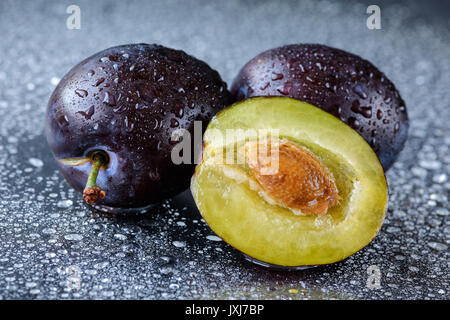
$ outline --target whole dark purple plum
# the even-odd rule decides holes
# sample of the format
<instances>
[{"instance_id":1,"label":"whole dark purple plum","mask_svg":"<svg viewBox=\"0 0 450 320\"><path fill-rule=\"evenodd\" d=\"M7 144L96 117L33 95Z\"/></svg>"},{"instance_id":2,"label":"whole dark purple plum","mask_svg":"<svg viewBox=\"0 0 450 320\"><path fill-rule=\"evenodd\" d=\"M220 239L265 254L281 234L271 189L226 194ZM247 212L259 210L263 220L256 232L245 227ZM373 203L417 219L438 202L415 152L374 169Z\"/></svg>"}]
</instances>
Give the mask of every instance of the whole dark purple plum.
<instances>
[{"instance_id":1,"label":"whole dark purple plum","mask_svg":"<svg viewBox=\"0 0 450 320\"><path fill-rule=\"evenodd\" d=\"M312 104L330 113L344 121L364 137L377 154L385 170L391 166L402 149L407 138L409 125L405 104L392 82L372 64L358 56L341 50L318 44L300 44L284 46L263 52L248 62L241 70L234 82L231 90L234 97L238 100L256 96L289 96Z\"/></svg>"},{"instance_id":2,"label":"whole dark purple plum","mask_svg":"<svg viewBox=\"0 0 450 320\"><path fill-rule=\"evenodd\" d=\"M172 133L177 129L185 129L192 133L195 121L201 121L204 129L211 118L220 110L231 103L231 97L219 74L205 63L183 52L158 45L140 44L130 44L107 49L91 56L77 65L64 76L49 100L46 118L46 133L48 142L63 175L75 191L84 192L85 201L104 209L141 208L175 195L187 188L194 169L194 164L174 164L171 160L171 152L176 142L172 141Z\"/></svg>"}]
</instances>

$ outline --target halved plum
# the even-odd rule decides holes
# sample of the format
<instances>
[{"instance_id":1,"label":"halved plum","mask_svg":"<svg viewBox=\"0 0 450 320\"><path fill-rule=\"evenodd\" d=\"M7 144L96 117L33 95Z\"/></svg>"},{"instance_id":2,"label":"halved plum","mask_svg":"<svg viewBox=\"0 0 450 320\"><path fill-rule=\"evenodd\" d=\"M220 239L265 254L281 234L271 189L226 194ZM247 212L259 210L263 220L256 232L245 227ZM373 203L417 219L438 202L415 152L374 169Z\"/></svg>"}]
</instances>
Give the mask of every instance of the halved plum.
<instances>
[{"instance_id":1,"label":"halved plum","mask_svg":"<svg viewBox=\"0 0 450 320\"><path fill-rule=\"evenodd\" d=\"M191 183L191 189L196 203L202 216L214 232L230 245L252 258L270 265L293 267L334 263L351 255L364 247L378 234L386 213L388 198L388 189L383 169L374 151L359 134L343 122L313 105L286 97L257 97L235 104L216 115L209 125L204 136L204 149L201 163L197 167Z\"/></svg>"}]
</instances>

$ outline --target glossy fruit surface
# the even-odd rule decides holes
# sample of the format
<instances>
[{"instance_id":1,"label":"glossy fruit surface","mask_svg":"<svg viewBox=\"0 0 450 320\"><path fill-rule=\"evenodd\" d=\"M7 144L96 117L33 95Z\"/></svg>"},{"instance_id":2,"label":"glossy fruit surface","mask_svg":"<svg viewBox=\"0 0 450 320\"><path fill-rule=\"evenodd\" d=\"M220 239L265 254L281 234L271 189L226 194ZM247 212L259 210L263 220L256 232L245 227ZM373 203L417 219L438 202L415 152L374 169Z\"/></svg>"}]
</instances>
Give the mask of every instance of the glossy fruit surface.
<instances>
[{"instance_id":1,"label":"glossy fruit surface","mask_svg":"<svg viewBox=\"0 0 450 320\"><path fill-rule=\"evenodd\" d=\"M197 167L191 183L191 190L200 212L213 231L231 245L248 256L268 264L289 267L328 264L342 260L366 246L379 232L387 209L388 191L383 169L374 151L358 133L341 121L320 109L304 102L284 97L261 97L244 100L218 113L210 123L204 135L204 149L201 163ZM270 139L292 147L289 152L279 150L279 170L276 174L269 172L266 181L260 180L257 174L260 168L255 169L246 152L245 161L240 161L239 150L250 150L254 141L264 141ZM333 183L337 189L337 201L328 202L326 211L312 207L321 199L325 199L324 185L333 189ZM309 204L310 211L300 212L291 208L291 203ZM317 191L312 198L303 199L302 190L311 195L311 191ZM287 192L291 193L293 202L283 202ZM302 169L310 166L310 175L304 175ZM227 156L227 150L236 150L235 156ZM300 190L296 190L292 180L297 180ZM324 167L319 171L313 168L313 164ZM297 161L302 161L304 165L296 167ZM282 165L283 161L290 162L290 166ZM291 159L290 152L297 153ZM307 152L312 158L304 158ZM274 137L273 132L278 133L278 138Z\"/></svg>"},{"instance_id":2,"label":"glossy fruit surface","mask_svg":"<svg viewBox=\"0 0 450 320\"><path fill-rule=\"evenodd\" d=\"M232 87L232 94L239 100L256 96L286 96L298 99L312 104L332 114L345 122L360 133L376 152L385 170L389 168L395 160L403 147L406 140L409 126L405 104L392 82L370 62L348 52L318 44L300 44L286 46L266 51L252 59L244 66L235 80Z\"/></svg>"},{"instance_id":3,"label":"glossy fruit surface","mask_svg":"<svg viewBox=\"0 0 450 320\"><path fill-rule=\"evenodd\" d=\"M68 159L88 157L96 150L105 150L110 162L98 172L97 184L106 194L105 198L98 201L99 205L124 208L145 206L174 195L188 187L194 165L175 165L171 160L171 151L176 141L171 141L173 132L178 129L185 129L192 133L195 120L203 122L204 127L215 113L230 103L230 94L220 76L205 63L183 52L156 45L132 44L110 48L93 55L77 65L65 75L51 96L48 106L46 120L47 139L64 177L79 192L83 192L91 167L91 162L69 165L61 159Z\"/></svg>"}]
</instances>

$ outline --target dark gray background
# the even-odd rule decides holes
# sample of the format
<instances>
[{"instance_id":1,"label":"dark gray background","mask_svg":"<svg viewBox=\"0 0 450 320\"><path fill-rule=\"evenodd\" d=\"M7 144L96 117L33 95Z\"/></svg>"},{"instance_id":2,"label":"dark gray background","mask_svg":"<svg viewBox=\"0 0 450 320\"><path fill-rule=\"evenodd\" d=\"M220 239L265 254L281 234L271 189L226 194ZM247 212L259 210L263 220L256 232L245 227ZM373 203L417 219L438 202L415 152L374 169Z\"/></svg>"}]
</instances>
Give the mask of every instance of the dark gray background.
<instances>
[{"instance_id":1,"label":"dark gray background","mask_svg":"<svg viewBox=\"0 0 450 320\"><path fill-rule=\"evenodd\" d=\"M450 186L449 86L450 80L449 9L440 2L344 1L86 1L2 1L0 5L0 298L84 298L142 298L151 299L202 298L301 299L308 298L449 299L448 245L449 241L448 199ZM80 196L71 190L58 172L43 135L43 119L47 101L58 80L74 65L89 55L108 47L133 42L158 43L185 51L209 63L229 84L245 62L263 50L289 43L312 42L330 45L358 54L374 63L394 82L406 102L411 122L409 139L398 161L387 174L390 190L390 200L387 218L379 236L366 248L341 263L298 272L273 272L250 264L225 243L216 241L196 210L188 191L156 208L149 214L131 217L93 216L93 211L85 206ZM67 30L65 9L72 3L81 6L81 30ZM366 26L368 4L377 4L381 6L382 30L369 30ZM377 265L381 272L381 289L367 289L367 267ZM78 275L81 289L69 290L67 280Z\"/></svg>"}]
</instances>

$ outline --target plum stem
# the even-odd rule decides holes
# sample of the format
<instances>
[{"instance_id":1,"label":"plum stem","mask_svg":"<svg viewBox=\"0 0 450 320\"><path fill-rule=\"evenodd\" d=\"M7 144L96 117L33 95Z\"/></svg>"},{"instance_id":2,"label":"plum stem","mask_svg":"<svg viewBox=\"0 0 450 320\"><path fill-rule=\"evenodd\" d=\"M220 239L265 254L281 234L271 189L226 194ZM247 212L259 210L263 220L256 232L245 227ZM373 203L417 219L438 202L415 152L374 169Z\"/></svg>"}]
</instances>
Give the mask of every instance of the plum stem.
<instances>
[{"instance_id":1,"label":"plum stem","mask_svg":"<svg viewBox=\"0 0 450 320\"><path fill-rule=\"evenodd\" d=\"M92 204L99 200L105 197L106 193L97 186L97 180L98 174L102 166L106 165L104 157L99 151L93 154L91 163L92 163L91 169L85 188L83 192L83 198L88 204Z\"/></svg>"}]
</instances>

